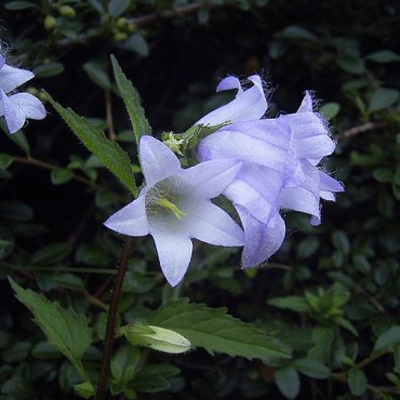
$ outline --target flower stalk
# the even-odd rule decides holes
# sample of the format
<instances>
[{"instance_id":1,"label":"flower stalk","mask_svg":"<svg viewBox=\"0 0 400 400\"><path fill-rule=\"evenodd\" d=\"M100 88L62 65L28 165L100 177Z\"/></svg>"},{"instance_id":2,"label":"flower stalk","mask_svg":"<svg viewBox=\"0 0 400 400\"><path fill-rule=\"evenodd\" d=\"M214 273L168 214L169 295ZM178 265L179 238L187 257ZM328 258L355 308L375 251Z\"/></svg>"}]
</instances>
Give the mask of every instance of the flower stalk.
<instances>
[{"instance_id":1,"label":"flower stalk","mask_svg":"<svg viewBox=\"0 0 400 400\"><path fill-rule=\"evenodd\" d=\"M118 270L114 283L112 297L108 313L105 341L104 345L102 362L99 381L96 394L96 400L103 400L104 398L106 388L107 380L109 373L111 355L115 336L115 325L121 293L122 285L123 283L129 257L132 251L134 238L130 237L127 237L122 252Z\"/></svg>"}]
</instances>

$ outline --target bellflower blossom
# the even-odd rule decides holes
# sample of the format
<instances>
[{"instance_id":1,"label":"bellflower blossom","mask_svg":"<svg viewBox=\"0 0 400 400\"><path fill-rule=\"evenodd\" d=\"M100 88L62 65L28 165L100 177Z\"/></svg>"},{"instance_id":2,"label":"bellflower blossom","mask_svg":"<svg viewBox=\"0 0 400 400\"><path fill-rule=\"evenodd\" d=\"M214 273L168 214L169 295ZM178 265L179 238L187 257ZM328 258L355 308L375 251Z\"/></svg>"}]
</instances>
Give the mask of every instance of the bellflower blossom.
<instances>
[{"instance_id":1,"label":"bellflower blossom","mask_svg":"<svg viewBox=\"0 0 400 400\"><path fill-rule=\"evenodd\" d=\"M16 88L34 77L34 74L30 71L10 66L5 63L5 58L0 54L0 117L4 116L6 124L10 133L14 133L23 127L25 122L28 118L37 120L42 119L46 116L45 108L39 100L34 96L28 93L12 93Z\"/></svg>"},{"instance_id":2,"label":"bellflower blossom","mask_svg":"<svg viewBox=\"0 0 400 400\"><path fill-rule=\"evenodd\" d=\"M168 282L173 286L177 285L183 277L188 267L192 252L192 238L216 245L225 246L243 246L244 237L242 230L227 213L212 203L210 199L219 196L233 180L241 167L241 163L236 160L218 160L201 163L188 169L182 169L180 162L173 152L161 142L149 136L143 136L140 141L139 151L140 161L146 184L140 193L139 197L109 218L104 224L109 228L117 232L131 236L143 236L149 234L154 238L162 270Z\"/></svg>"},{"instance_id":3,"label":"bellflower blossom","mask_svg":"<svg viewBox=\"0 0 400 400\"><path fill-rule=\"evenodd\" d=\"M197 149L198 161L221 159L235 159L243 161L242 167L235 179L223 193L232 201L241 219L245 234L245 243L242 259L243 268L255 266L265 261L280 248L285 236L285 224L279 212L283 208L312 214L311 222L317 225L320 221L320 197L329 200L334 200L333 192L338 192L344 190L341 185L316 167L322 158L332 153L335 147L325 123L318 114L313 111L311 94L307 92L299 109L296 114L283 115L275 119L260 119L261 115L256 118L250 115L223 127L213 134L201 140ZM209 124L216 125L224 122L224 113L220 113L217 109L204 118ZM236 98L236 108L240 108L240 99L239 94ZM229 77L230 81L237 78ZM248 109L248 103L243 105Z\"/></svg>"}]
</instances>

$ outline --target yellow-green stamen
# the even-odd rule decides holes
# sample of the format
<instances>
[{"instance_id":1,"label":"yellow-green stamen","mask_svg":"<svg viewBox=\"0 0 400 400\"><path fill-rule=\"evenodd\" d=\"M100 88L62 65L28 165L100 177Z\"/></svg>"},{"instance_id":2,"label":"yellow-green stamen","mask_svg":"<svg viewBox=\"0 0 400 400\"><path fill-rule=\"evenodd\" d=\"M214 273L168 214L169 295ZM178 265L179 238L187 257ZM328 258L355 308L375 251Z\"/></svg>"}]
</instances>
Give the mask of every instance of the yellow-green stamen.
<instances>
[{"instance_id":1,"label":"yellow-green stamen","mask_svg":"<svg viewBox=\"0 0 400 400\"><path fill-rule=\"evenodd\" d=\"M165 198L162 198L158 200L158 204L162 207L170 210L175 216L178 220L180 220L183 218L181 217L187 214L181 210L174 204Z\"/></svg>"}]
</instances>

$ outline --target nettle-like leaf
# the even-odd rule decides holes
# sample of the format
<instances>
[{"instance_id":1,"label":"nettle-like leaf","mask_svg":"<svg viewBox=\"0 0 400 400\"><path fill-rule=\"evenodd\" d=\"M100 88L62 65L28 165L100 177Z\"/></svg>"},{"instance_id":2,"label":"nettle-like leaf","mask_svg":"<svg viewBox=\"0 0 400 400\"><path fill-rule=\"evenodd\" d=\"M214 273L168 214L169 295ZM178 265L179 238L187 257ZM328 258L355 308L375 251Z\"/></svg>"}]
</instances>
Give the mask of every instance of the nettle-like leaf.
<instances>
[{"instance_id":1,"label":"nettle-like leaf","mask_svg":"<svg viewBox=\"0 0 400 400\"><path fill-rule=\"evenodd\" d=\"M240 356L249 359L257 358L260 359L266 359L271 357L280 358L290 358L290 351L276 339L269 336L263 331L258 329L252 325L241 321L227 314L225 308L212 309L203 304L194 304L190 303L185 298L177 301L168 303L161 307L146 320L147 324L173 330L179 333L188 339L194 347L201 347L212 353L216 352L223 353L233 356Z\"/></svg>"},{"instance_id":2,"label":"nettle-like leaf","mask_svg":"<svg viewBox=\"0 0 400 400\"><path fill-rule=\"evenodd\" d=\"M83 379L87 379L81 360L84 353L91 343L91 330L88 326L84 315L78 315L71 309L62 308L58 302L51 302L43 296L29 289L27 291L20 286L9 277L9 281L16 294L17 299L22 303L33 313L34 317L33 321L39 326L46 336L50 345L55 347L68 358L78 371Z\"/></svg>"},{"instance_id":3,"label":"nettle-like leaf","mask_svg":"<svg viewBox=\"0 0 400 400\"><path fill-rule=\"evenodd\" d=\"M72 130L89 150L125 185L126 185L136 198L138 190L134 180L131 165L131 161L129 157L118 144L107 139L103 132L96 129L84 118L76 114L73 110L63 108L61 105L50 98L50 101L55 109Z\"/></svg>"},{"instance_id":4,"label":"nettle-like leaf","mask_svg":"<svg viewBox=\"0 0 400 400\"><path fill-rule=\"evenodd\" d=\"M115 57L112 54L111 58L113 69L117 85L125 105L132 124L137 144L142 135L151 135L152 130L141 105L139 96L136 90L133 86L130 80L128 80L118 63Z\"/></svg>"}]
</instances>

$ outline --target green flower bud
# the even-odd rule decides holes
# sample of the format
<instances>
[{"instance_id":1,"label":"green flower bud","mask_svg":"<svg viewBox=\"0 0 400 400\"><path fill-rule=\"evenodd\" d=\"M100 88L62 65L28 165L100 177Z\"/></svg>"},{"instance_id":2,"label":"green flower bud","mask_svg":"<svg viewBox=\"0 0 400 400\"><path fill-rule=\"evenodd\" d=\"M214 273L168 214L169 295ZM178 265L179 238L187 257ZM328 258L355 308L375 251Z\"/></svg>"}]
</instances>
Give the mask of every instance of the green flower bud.
<instances>
[{"instance_id":1,"label":"green flower bud","mask_svg":"<svg viewBox=\"0 0 400 400\"><path fill-rule=\"evenodd\" d=\"M144 324L139 322L120 328L120 334L124 335L131 344L135 346L142 346L168 353L178 354L188 351L191 347L190 341L175 331L159 327Z\"/></svg>"},{"instance_id":2,"label":"green flower bud","mask_svg":"<svg viewBox=\"0 0 400 400\"><path fill-rule=\"evenodd\" d=\"M128 37L126 33L117 31L116 33L115 31L113 37L116 42L121 42L126 41Z\"/></svg>"},{"instance_id":3,"label":"green flower bud","mask_svg":"<svg viewBox=\"0 0 400 400\"><path fill-rule=\"evenodd\" d=\"M135 33L137 30L137 26L133 22L129 22L127 26L127 30L129 34Z\"/></svg>"},{"instance_id":4,"label":"green flower bud","mask_svg":"<svg viewBox=\"0 0 400 400\"><path fill-rule=\"evenodd\" d=\"M38 94L38 92L37 88L31 86L29 87L24 91L35 96L39 95Z\"/></svg>"},{"instance_id":5,"label":"green flower bud","mask_svg":"<svg viewBox=\"0 0 400 400\"><path fill-rule=\"evenodd\" d=\"M115 28L119 31L125 31L128 25L127 19L123 17L116 19Z\"/></svg>"},{"instance_id":6,"label":"green flower bud","mask_svg":"<svg viewBox=\"0 0 400 400\"><path fill-rule=\"evenodd\" d=\"M86 381L82 383L77 385L76 385L73 387L76 394L80 397L85 398L83 399L88 399L94 395L94 388L90 381Z\"/></svg>"},{"instance_id":7,"label":"green flower bud","mask_svg":"<svg viewBox=\"0 0 400 400\"><path fill-rule=\"evenodd\" d=\"M48 102L49 98L48 94L47 93L43 91L39 91L37 94L37 96L41 102L45 103Z\"/></svg>"},{"instance_id":8,"label":"green flower bud","mask_svg":"<svg viewBox=\"0 0 400 400\"><path fill-rule=\"evenodd\" d=\"M56 18L50 15L45 16L44 25L45 30L50 31L55 29L57 25L57 21Z\"/></svg>"},{"instance_id":9,"label":"green flower bud","mask_svg":"<svg viewBox=\"0 0 400 400\"><path fill-rule=\"evenodd\" d=\"M65 18L72 19L76 17L76 12L71 6L67 5L63 5L58 10L60 15Z\"/></svg>"}]
</instances>

